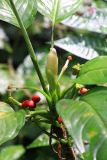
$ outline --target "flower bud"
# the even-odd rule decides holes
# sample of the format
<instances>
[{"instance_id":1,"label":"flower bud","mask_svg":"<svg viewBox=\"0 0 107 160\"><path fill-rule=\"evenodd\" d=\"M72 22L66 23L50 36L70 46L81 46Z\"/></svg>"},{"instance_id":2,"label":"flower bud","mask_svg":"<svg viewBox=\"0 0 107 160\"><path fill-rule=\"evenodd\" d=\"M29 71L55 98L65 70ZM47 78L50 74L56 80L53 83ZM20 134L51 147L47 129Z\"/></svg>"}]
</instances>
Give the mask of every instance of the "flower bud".
<instances>
[{"instance_id":1,"label":"flower bud","mask_svg":"<svg viewBox=\"0 0 107 160\"><path fill-rule=\"evenodd\" d=\"M55 90L56 85L56 81L58 70L58 60L57 53L55 48L51 48L49 53L48 56L46 68L46 74L49 85L49 89L52 91Z\"/></svg>"},{"instance_id":2,"label":"flower bud","mask_svg":"<svg viewBox=\"0 0 107 160\"><path fill-rule=\"evenodd\" d=\"M57 76L58 70L58 60L57 53L55 48L50 48L50 52L49 52L47 61L46 70L47 70L51 71L54 76Z\"/></svg>"}]
</instances>

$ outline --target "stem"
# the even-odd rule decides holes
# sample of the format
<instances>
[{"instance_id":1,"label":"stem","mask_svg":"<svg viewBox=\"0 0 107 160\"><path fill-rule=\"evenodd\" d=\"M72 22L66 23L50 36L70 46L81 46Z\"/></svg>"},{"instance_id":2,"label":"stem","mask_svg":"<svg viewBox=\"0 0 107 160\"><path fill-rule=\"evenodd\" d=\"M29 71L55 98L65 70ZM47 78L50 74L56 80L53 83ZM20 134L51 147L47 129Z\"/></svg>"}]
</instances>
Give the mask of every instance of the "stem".
<instances>
[{"instance_id":1,"label":"stem","mask_svg":"<svg viewBox=\"0 0 107 160\"><path fill-rule=\"evenodd\" d=\"M48 101L49 102L51 103L51 98L47 95L49 94L47 94L43 91L37 88L33 87L25 87L27 86L23 87L18 87L12 86L10 90L13 88L17 89L15 90L19 89L24 90L25 89L29 89L37 91L44 95Z\"/></svg>"},{"instance_id":2,"label":"stem","mask_svg":"<svg viewBox=\"0 0 107 160\"><path fill-rule=\"evenodd\" d=\"M41 111L30 111L28 115L26 115L26 118L30 118L37 115L43 115L49 113L44 110Z\"/></svg>"},{"instance_id":3,"label":"stem","mask_svg":"<svg viewBox=\"0 0 107 160\"><path fill-rule=\"evenodd\" d=\"M46 119L39 119L39 122L45 122L53 125L57 127L60 127L62 125L60 124L56 121L52 121L49 116L50 112L43 110L41 111L30 111L26 116L26 118L30 118L34 117L38 115L42 116L42 117ZM47 118L48 118L48 119L47 120ZM37 120L37 119L36 118L36 120Z\"/></svg>"},{"instance_id":4,"label":"stem","mask_svg":"<svg viewBox=\"0 0 107 160\"><path fill-rule=\"evenodd\" d=\"M62 68L61 72L60 73L57 81L59 81L62 76L67 69L68 67L68 65L70 61L71 60L67 59L63 67Z\"/></svg>"},{"instance_id":5,"label":"stem","mask_svg":"<svg viewBox=\"0 0 107 160\"><path fill-rule=\"evenodd\" d=\"M21 106L21 103L12 97L10 97L8 98L10 102L16 105Z\"/></svg>"},{"instance_id":6,"label":"stem","mask_svg":"<svg viewBox=\"0 0 107 160\"><path fill-rule=\"evenodd\" d=\"M55 26L52 22L52 29L51 42L51 48L55 47L54 46L54 32Z\"/></svg>"},{"instance_id":7,"label":"stem","mask_svg":"<svg viewBox=\"0 0 107 160\"><path fill-rule=\"evenodd\" d=\"M29 53L31 57L33 63L38 75L40 81L44 91L47 93L48 93L48 91L46 87L45 82L44 80L38 64L37 57L36 56L30 40L28 34L22 21L20 17L13 1L14 0L9 0L14 13L18 21L20 27L22 31L22 33L23 35L28 48Z\"/></svg>"}]
</instances>

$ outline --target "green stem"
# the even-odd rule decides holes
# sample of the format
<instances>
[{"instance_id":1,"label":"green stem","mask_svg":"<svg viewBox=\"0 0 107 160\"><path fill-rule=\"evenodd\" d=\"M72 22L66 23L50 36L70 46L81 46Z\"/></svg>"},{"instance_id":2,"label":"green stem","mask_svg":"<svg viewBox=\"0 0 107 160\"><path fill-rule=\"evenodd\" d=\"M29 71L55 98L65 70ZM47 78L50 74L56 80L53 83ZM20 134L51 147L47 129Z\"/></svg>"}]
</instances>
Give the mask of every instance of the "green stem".
<instances>
[{"instance_id":1,"label":"green stem","mask_svg":"<svg viewBox=\"0 0 107 160\"><path fill-rule=\"evenodd\" d=\"M27 86L22 87L18 87L12 86L11 88L19 89L24 90L25 89L29 89L37 91L44 95L48 101L49 102L51 103L51 98L47 95L49 94L47 94L43 91L35 87L25 87Z\"/></svg>"},{"instance_id":2,"label":"green stem","mask_svg":"<svg viewBox=\"0 0 107 160\"><path fill-rule=\"evenodd\" d=\"M47 112L44 110L40 111L31 111L27 114L29 115L26 115L26 118L30 118L37 115L41 115L41 116L48 113L49 112Z\"/></svg>"},{"instance_id":3,"label":"green stem","mask_svg":"<svg viewBox=\"0 0 107 160\"><path fill-rule=\"evenodd\" d=\"M10 102L16 105L21 106L21 103L12 97L10 97L8 98Z\"/></svg>"},{"instance_id":4,"label":"green stem","mask_svg":"<svg viewBox=\"0 0 107 160\"><path fill-rule=\"evenodd\" d=\"M22 21L14 4L13 0L9 0L14 13L18 21L19 25L21 29L26 43L31 57L33 63L38 75L40 81L44 91L47 93L48 93L48 91L46 87L45 82L44 80L38 64L36 55L35 54L35 53L30 40L28 34Z\"/></svg>"},{"instance_id":5,"label":"green stem","mask_svg":"<svg viewBox=\"0 0 107 160\"><path fill-rule=\"evenodd\" d=\"M51 41L51 48L55 47L54 46L54 32L55 26L52 22L52 28Z\"/></svg>"},{"instance_id":6,"label":"green stem","mask_svg":"<svg viewBox=\"0 0 107 160\"><path fill-rule=\"evenodd\" d=\"M28 119L34 117L38 116L38 115L42 117L42 118L46 118L44 119L40 119L37 121L42 122L43 122L54 125L55 126L60 127L61 125L56 121L51 120L49 116L49 114L50 112L43 110L41 111L31 111L26 115L26 119L27 117ZM47 120L47 118L48 118L48 119ZM37 119L36 118L36 120L37 120Z\"/></svg>"}]
</instances>

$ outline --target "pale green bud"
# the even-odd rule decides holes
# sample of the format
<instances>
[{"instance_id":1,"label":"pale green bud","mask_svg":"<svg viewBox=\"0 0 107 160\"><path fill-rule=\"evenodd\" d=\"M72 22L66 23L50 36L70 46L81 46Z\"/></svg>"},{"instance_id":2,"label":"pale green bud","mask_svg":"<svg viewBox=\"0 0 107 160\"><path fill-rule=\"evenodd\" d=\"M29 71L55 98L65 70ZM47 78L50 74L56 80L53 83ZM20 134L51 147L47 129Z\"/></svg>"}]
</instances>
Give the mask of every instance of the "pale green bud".
<instances>
[{"instance_id":1,"label":"pale green bud","mask_svg":"<svg viewBox=\"0 0 107 160\"><path fill-rule=\"evenodd\" d=\"M50 48L50 52L49 52L47 61L46 70L48 70L55 76L57 76L58 70L58 60L57 53L55 48Z\"/></svg>"},{"instance_id":2,"label":"pale green bud","mask_svg":"<svg viewBox=\"0 0 107 160\"><path fill-rule=\"evenodd\" d=\"M58 60L57 53L55 48L50 48L50 51L48 55L46 67L46 74L50 89L53 90L55 89L56 84L56 80L58 72Z\"/></svg>"}]
</instances>

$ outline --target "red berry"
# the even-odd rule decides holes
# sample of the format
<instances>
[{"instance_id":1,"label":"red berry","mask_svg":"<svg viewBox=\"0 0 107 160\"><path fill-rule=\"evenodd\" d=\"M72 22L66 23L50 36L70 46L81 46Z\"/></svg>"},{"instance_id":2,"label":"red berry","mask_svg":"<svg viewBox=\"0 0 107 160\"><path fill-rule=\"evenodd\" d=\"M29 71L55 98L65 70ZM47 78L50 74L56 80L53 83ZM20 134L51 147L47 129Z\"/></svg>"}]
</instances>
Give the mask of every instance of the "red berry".
<instances>
[{"instance_id":1,"label":"red berry","mask_svg":"<svg viewBox=\"0 0 107 160\"><path fill-rule=\"evenodd\" d=\"M80 94L84 94L88 92L90 90L86 88L82 88L79 90Z\"/></svg>"},{"instance_id":2,"label":"red berry","mask_svg":"<svg viewBox=\"0 0 107 160\"><path fill-rule=\"evenodd\" d=\"M38 103L41 99L39 95L34 95L33 97L32 95L32 100L36 103Z\"/></svg>"},{"instance_id":3,"label":"red berry","mask_svg":"<svg viewBox=\"0 0 107 160\"><path fill-rule=\"evenodd\" d=\"M32 100L26 100L22 102L21 106L23 107L27 107L34 108L35 106L34 101Z\"/></svg>"},{"instance_id":4,"label":"red berry","mask_svg":"<svg viewBox=\"0 0 107 160\"><path fill-rule=\"evenodd\" d=\"M61 123L63 122L63 119L60 117L58 117L58 122Z\"/></svg>"}]
</instances>

